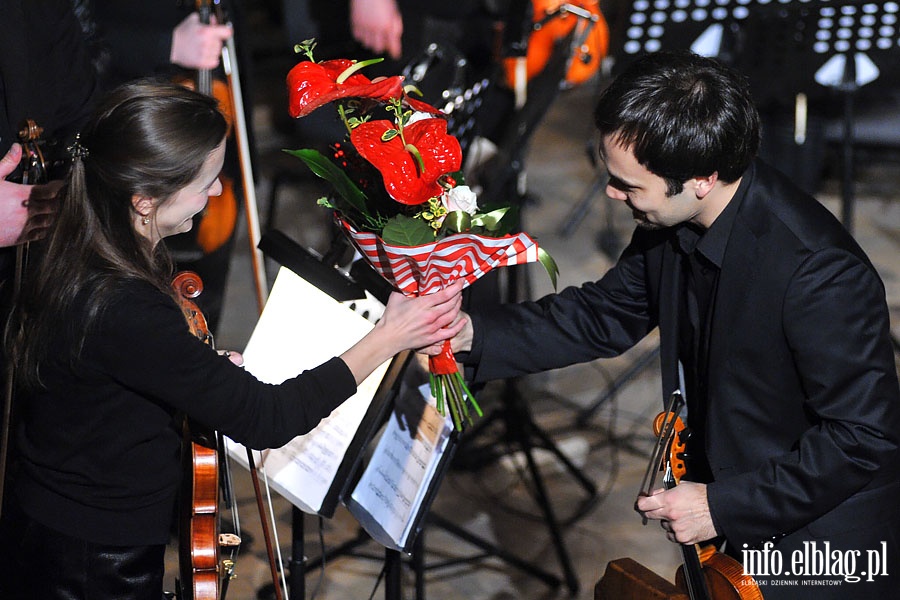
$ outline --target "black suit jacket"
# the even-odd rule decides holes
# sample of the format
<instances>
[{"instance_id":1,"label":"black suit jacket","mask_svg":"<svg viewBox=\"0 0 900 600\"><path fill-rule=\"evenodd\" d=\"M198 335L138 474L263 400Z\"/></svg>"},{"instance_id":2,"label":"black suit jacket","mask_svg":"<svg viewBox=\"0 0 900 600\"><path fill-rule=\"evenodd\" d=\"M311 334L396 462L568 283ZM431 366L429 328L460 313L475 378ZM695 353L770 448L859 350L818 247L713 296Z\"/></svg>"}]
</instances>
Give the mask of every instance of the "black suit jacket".
<instances>
[{"instance_id":1,"label":"black suit jacket","mask_svg":"<svg viewBox=\"0 0 900 600\"><path fill-rule=\"evenodd\" d=\"M724 256L710 331L706 454L715 480L708 485L708 499L716 525L734 549L758 548L768 541L780 541L776 547L793 547L804 540L822 539L840 546L842 535L870 530L868 536L850 541L855 547L876 548L889 532L896 545L900 406L900 392L890 339L889 318L882 281L863 251L826 208L759 161L745 173L738 196L743 195ZM613 356L625 351L658 326L664 399L678 387L677 358L680 254L676 249L673 230L649 231L638 229L616 265L599 280L532 302L472 312L476 338L467 361L476 380L487 381Z\"/></svg>"}]
</instances>

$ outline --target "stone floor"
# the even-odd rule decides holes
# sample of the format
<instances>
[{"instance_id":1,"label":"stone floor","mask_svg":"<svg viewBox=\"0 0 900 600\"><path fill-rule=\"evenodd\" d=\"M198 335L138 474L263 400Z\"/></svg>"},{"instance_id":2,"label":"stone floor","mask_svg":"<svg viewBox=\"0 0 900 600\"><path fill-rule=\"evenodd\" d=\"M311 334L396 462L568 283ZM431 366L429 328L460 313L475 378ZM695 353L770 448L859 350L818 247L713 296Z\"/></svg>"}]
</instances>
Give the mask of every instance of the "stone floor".
<instances>
[{"instance_id":1,"label":"stone floor","mask_svg":"<svg viewBox=\"0 0 900 600\"><path fill-rule=\"evenodd\" d=\"M417 597L412 568L404 567L399 598L492 600L574 598L586 600L609 560L628 556L671 580L680 555L656 525L644 526L632 507L653 443L649 422L658 410L659 383L652 337L623 357L559 370L519 381L512 393L526 406L537 426L579 467L577 473L567 470L552 454L536 450L540 478L549 491L549 507L558 522L560 544L555 546L547 512L536 503L533 482L523 467L504 420L498 421L474 442L504 453L502 460L480 460L476 451L461 455L467 460L448 471L433 506L433 513L510 557L500 558L465 541L463 537L432 521L424 528L426 579ZM590 139L593 83L561 93L531 140L526 169L530 201L525 210L525 227L560 265L560 287L600 276L611 264L610 247L621 248L632 227L629 212L592 188L597 174L584 150ZM876 156L858 169L855 233L868 252L885 281L896 335L900 334L900 208L895 165ZM305 594L291 596L334 600L387 597L384 581L379 579L385 553L370 541L347 553L328 557L323 568L310 569L305 578ZM300 145L273 126L284 110L279 85L284 73L277 69L256 71L254 123L261 157L257 186L260 215L267 216L274 173L286 167L278 149ZM251 335L257 312L245 229L234 252L218 347L242 349ZM269 577L247 471L236 469L240 515L248 537L228 592L232 598L266 597ZM275 227L306 247L323 251L327 228L325 210L315 207L316 185L285 185L277 190L278 214ZM334 548L357 537L358 525L345 509L339 508L334 518L321 522L309 515L304 520L303 549L311 560ZM281 550L288 561L292 535L290 503L277 496L273 498ZM818 197L835 212L841 209L838 183L827 176ZM538 266L531 273L531 294L538 297L552 289ZM504 406L500 393L491 396L490 387L485 401L489 409ZM549 585L536 574L543 572L558 580L558 585ZM270 281L278 265L267 264Z\"/></svg>"}]
</instances>

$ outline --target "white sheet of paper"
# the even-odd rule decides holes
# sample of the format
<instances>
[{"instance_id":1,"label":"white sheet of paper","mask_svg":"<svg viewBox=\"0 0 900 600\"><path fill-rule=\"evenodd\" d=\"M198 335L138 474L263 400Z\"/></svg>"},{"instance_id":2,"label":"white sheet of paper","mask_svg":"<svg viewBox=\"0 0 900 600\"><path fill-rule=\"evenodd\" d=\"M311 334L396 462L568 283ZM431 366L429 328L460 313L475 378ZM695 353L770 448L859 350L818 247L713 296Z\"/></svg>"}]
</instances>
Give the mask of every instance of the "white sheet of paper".
<instances>
[{"instance_id":1,"label":"white sheet of paper","mask_svg":"<svg viewBox=\"0 0 900 600\"><path fill-rule=\"evenodd\" d=\"M276 384L341 354L371 330L374 325L285 267L278 273L264 310L244 351L244 367L262 381ZM296 438L281 448L261 452L255 461L274 489L303 511L314 514L319 511L336 473L388 367L387 362L382 365L359 386L357 393L341 405L308 434ZM228 453L245 467L249 466L245 448L228 439Z\"/></svg>"},{"instance_id":2,"label":"white sheet of paper","mask_svg":"<svg viewBox=\"0 0 900 600\"><path fill-rule=\"evenodd\" d=\"M423 395L424 412L413 437L410 432L410 425L401 414L404 424L399 424L397 411L391 415L371 459L352 494L352 500L366 511L383 529L399 549L404 547L416 514L429 487L436 463L445 448L452 425L448 419L442 416Z\"/></svg>"}]
</instances>

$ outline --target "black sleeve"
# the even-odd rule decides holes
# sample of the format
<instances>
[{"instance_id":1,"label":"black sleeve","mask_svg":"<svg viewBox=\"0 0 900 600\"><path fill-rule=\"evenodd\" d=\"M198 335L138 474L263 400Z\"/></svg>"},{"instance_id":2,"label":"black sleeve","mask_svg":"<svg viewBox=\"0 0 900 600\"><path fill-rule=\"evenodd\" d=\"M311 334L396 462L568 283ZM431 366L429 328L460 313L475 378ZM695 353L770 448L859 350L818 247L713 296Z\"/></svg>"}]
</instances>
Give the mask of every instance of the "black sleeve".
<instances>
[{"instance_id":1,"label":"black sleeve","mask_svg":"<svg viewBox=\"0 0 900 600\"><path fill-rule=\"evenodd\" d=\"M40 2L10 2L8 7L4 3L4 13L0 23L0 75L6 110L0 118L5 121L0 131L0 150L4 154L14 140L12 135L25 119L33 119L43 130L42 139L52 142L58 140L56 147L63 151L90 114L99 93L96 74L88 52L83 31L73 11L70 0L48 0ZM45 149L49 159L57 158L56 153Z\"/></svg>"},{"instance_id":2,"label":"black sleeve","mask_svg":"<svg viewBox=\"0 0 900 600\"><path fill-rule=\"evenodd\" d=\"M341 358L333 358L278 385L265 384L212 349L190 333L180 310L171 299L149 286L140 286L112 304L106 311L102 327L91 345L97 353L97 360L125 386L144 396L164 403L182 411L195 420L230 437L236 441L257 449L278 447L313 428L336 407L356 392L355 378ZM314 343L311 339L297 343Z\"/></svg>"},{"instance_id":3,"label":"black sleeve","mask_svg":"<svg viewBox=\"0 0 900 600\"><path fill-rule=\"evenodd\" d=\"M177 68L170 63L173 29L190 13L194 3L183 3L189 8L184 8L174 1L95 0L95 15L105 53L102 77L104 87L108 88L127 81L148 76L173 76Z\"/></svg>"}]
</instances>

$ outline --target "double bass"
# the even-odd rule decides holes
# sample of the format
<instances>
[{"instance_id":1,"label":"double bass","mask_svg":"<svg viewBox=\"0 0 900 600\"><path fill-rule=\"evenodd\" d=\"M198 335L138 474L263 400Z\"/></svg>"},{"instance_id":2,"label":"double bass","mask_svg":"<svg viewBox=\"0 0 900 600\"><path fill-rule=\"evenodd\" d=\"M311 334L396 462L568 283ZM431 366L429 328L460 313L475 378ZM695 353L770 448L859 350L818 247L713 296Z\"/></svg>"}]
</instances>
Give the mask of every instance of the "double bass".
<instances>
[{"instance_id":1,"label":"double bass","mask_svg":"<svg viewBox=\"0 0 900 600\"><path fill-rule=\"evenodd\" d=\"M677 568L675 580L677 587L686 592L691 600L764 600L759 586L752 576L745 573L741 564L731 557L716 550L715 545L680 544L683 564ZM690 432L680 415L685 403L680 391L676 390L670 397L666 410L658 414L654 420L653 427L657 442L642 485L640 495L648 495L652 493L656 473L663 472L662 482L667 490L674 488L687 473L687 442Z\"/></svg>"}]
</instances>

